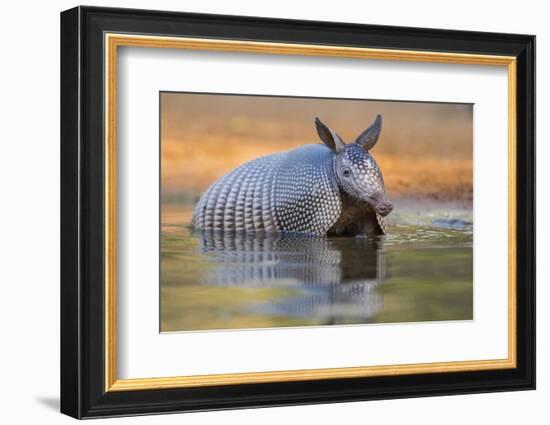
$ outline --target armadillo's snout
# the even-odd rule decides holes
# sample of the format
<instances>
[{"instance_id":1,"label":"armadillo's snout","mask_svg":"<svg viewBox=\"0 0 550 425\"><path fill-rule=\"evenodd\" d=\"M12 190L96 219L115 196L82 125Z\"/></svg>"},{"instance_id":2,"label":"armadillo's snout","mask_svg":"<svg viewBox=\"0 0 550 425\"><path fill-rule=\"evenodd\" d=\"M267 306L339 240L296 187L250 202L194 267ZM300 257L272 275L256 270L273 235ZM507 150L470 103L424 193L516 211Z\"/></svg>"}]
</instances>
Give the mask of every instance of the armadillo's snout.
<instances>
[{"instance_id":1,"label":"armadillo's snout","mask_svg":"<svg viewBox=\"0 0 550 425\"><path fill-rule=\"evenodd\" d=\"M391 212L394 208L392 203L388 201L381 201L376 205L376 209L377 213L384 217L391 213Z\"/></svg>"}]
</instances>

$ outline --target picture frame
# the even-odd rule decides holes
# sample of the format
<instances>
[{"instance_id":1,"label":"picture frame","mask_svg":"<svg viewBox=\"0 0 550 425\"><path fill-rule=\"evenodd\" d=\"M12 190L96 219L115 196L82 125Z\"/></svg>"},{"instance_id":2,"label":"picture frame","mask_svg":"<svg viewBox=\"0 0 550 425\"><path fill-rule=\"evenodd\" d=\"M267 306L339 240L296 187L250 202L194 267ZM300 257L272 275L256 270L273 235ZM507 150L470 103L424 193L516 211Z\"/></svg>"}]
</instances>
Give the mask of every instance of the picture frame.
<instances>
[{"instance_id":1,"label":"picture frame","mask_svg":"<svg viewBox=\"0 0 550 425\"><path fill-rule=\"evenodd\" d=\"M76 418L82 418L306 404L535 389L535 37L529 35L443 30L154 11L87 7L80 6L61 13L61 400L61 412ZM117 325L117 308L120 298L117 288L117 201L121 189L117 184L117 121L121 115L116 95L118 85L117 54L120 48L129 46L156 49L175 49L313 57L350 58L430 64L434 63L496 66L506 68L508 89L508 180L494 183L507 188L508 208L498 214L507 216L508 230L507 334L508 354L507 358L327 368L268 370L254 372L120 379L118 373L117 342L120 337Z\"/></svg>"}]
</instances>

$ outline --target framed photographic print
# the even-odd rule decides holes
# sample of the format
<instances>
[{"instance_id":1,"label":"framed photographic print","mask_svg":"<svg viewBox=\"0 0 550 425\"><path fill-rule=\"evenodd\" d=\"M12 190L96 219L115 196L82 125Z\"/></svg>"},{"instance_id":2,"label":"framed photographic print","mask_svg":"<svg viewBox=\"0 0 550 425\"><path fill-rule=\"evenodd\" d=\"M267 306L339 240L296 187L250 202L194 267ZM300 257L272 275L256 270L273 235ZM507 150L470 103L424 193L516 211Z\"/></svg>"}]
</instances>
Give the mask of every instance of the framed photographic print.
<instances>
[{"instance_id":1,"label":"framed photographic print","mask_svg":"<svg viewBox=\"0 0 550 425\"><path fill-rule=\"evenodd\" d=\"M78 7L61 13L61 191L62 195L61 360L61 412L79 418L530 389L535 387L535 267L534 36L88 7Z\"/></svg>"}]
</instances>

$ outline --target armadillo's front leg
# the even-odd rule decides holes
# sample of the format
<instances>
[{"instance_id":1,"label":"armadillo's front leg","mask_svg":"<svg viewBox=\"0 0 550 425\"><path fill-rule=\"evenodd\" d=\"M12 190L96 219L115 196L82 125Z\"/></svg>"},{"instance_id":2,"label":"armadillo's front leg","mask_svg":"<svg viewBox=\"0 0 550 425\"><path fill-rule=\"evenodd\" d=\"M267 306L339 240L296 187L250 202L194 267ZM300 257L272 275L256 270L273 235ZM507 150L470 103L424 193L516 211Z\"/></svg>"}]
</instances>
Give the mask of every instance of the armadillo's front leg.
<instances>
[{"instance_id":1,"label":"armadillo's front leg","mask_svg":"<svg viewBox=\"0 0 550 425\"><path fill-rule=\"evenodd\" d=\"M385 230L383 226L378 219L376 213L367 214L359 232L355 237L370 238L385 234Z\"/></svg>"}]
</instances>

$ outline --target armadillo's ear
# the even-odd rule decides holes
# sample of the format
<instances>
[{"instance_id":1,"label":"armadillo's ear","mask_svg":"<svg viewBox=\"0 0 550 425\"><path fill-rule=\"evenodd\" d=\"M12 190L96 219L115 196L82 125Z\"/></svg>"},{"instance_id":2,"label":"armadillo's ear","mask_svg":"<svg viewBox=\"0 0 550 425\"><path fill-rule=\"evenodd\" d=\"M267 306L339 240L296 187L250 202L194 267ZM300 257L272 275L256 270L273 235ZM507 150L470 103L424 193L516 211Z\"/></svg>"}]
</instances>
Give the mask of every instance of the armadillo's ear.
<instances>
[{"instance_id":1,"label":"armadillo's ear","mask_svg":"<svg viewBox=\"0 0 550 425\"><path fill-rule=\"evenodd\" d=\"M339 152L343 149L345 145L339 135L327 126L317 117L315 120L316 129L320 138L324 143L330 149L336 152Z\"/></svg>"},{"instance_id":2,"label":"armadillo's ear","mask_svg":"<svg viewBox=\"0 0 550 425\"><path fill-rule=\"evenodd\" d=\"M382 119L381 115L377 115L377 116L374 122L371 126L358 136L355 142L363 147L367 151L373 148L377 142L381 131Z\"/></svg>"}]
</instances>

